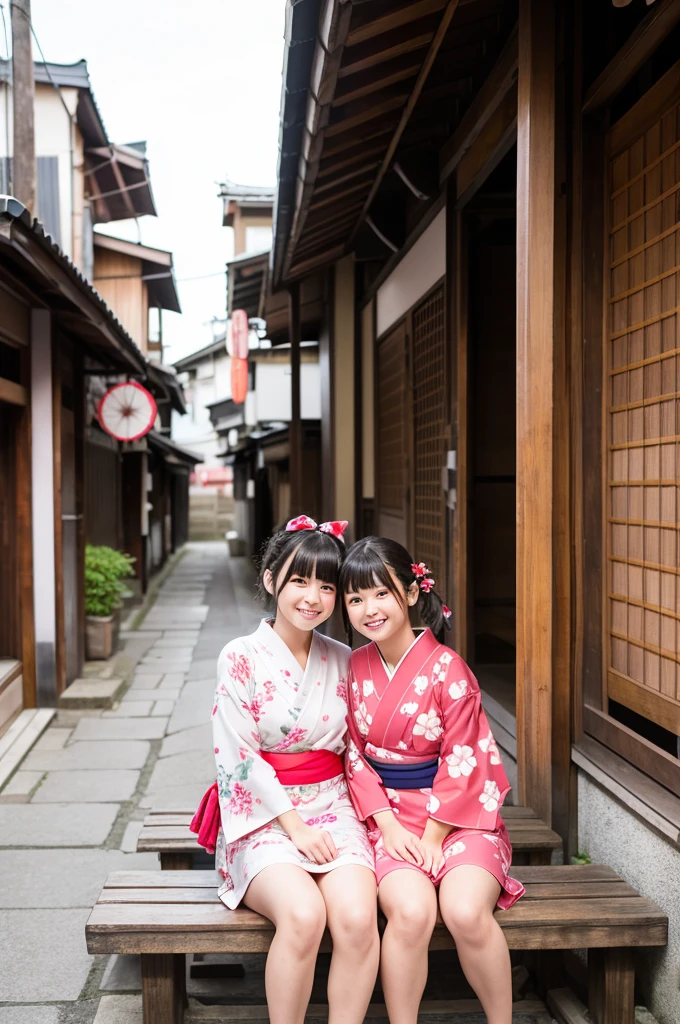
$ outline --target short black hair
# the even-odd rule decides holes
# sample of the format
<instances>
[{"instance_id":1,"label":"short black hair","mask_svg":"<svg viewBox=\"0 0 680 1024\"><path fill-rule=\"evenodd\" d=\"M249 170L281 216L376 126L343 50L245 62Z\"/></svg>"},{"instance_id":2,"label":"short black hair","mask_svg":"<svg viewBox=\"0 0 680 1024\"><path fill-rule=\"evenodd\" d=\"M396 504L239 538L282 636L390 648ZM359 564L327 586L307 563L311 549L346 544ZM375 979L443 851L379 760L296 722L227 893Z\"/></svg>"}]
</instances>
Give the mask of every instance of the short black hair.
<instances>
[{"instance_id":1,"label":"short black hair","mask_svg":"<svg viewBox=\"0 0 680 1024\"><path fill-rule=\"evenodd\" d=\"M349 637L352 632L344 596L349 593L384 586L406 607L406 597L412 584L417 581L412 568L413 560L406 549L396 541L383 537L369 536L358 541L350 548L340 570L340 589L343 595L342 610L344 623ZM440 639L450 626L443 612L442 600L433 588L427 593L419 587L419 598L417 604L422 622ZM402 586L396 586L394 576Z\"/></svg>"},{"instance_id":2,"label":"short black hair","mask_svg":"<svg viewBox=\"0 0 680 1024\"><path fill-rule=\"evenodd\" d=\"M276 532L266 543L260 562L258 589L261 600L268 604L271 597L264 586L263 577L267 569L271 572L276 590L274 597L276 600L280 591L295 574L309 579L312 575L324 582L338 587L340 569L345 555L344 543L330 534L316 530L287 531L283 529ZM280 573L292 553L293 556L283 578L279 580Z\"/></svg>"}]
</instances>

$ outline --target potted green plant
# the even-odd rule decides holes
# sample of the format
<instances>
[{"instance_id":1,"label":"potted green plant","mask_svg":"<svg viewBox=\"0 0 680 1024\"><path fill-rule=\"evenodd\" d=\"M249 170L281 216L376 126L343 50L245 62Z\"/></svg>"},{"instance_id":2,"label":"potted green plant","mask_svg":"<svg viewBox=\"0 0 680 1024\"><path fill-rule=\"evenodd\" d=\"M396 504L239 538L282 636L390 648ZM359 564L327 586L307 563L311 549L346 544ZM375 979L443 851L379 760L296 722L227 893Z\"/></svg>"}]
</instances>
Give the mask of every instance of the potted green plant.
<instances>
[{"instance_id":1,"label":"potted green plant","mask_svg":"<svg viewBox=\"0 0 680 1024\"><path fill-rule=\"evenodd\" d=\"M89 660L106 660L112 655L117 640L121 599L126 589L122 581L133 574L134 559L130 556L106 546L87 545L85 555L86 654Z\"/></svg>"}]
</instances>

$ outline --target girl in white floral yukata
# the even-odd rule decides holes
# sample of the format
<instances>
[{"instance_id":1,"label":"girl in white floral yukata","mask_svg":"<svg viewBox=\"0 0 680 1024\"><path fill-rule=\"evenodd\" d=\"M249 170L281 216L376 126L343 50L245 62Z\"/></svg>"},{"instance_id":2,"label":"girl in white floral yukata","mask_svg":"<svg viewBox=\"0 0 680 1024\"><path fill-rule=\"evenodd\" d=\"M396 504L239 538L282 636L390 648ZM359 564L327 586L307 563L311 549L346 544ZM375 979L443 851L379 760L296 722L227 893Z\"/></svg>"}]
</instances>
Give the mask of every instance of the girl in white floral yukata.
<instances>
[{"instance_id":1,"label":"girl in white floral yukata","mask_svg":"<svg viewBox=\"0 0 680 1024\"><path fill-rule=\"evenodd\" d=\"M436 922L438 901L443 920L454 937L460 962L486 1013L489 1024L512 1024L511 966L507 943L492 912L510 907L524 892L522 884L510 876L511 845L499 810L510 787L482 706L478 683L459 655L437 641L451 614L433 590L435 582L424 563L415 564L400 543L372 536L356 543L349 551L340 575L346 623L373 642L355 651L350 658L347 777L357 814L369 824L369 836L375 852L380 905L388 921L383 937L381 963L382 985L391 1024L415 1024L427 976L428 944ZM417 605L427 629L415 633L409 621L409 608Z\"/></svg>"},{"instance_id":2,"label":"girl in white floral yukata","mask_svg":"<svg viewBox=\"0 0 680 1024\"><path fill-rule=\"evenodd\" d=\"M276 928L266 965L266 988L271 1024L302 1024L310 996L319 945L326 925L332 934L333 950L328 986L329 1024L362 1024L378 972L379 948L374 860L364 824L358 820L349 796L343 766L347 716L346 691L349 648L315 631L334 611L339 570L344 554L344 523L317 524L301 515L270 539L262 560L260 587L276 601L276 612L251 635L229 642L220 654L213 726L221 825L216 844L216 863L220 877L219 896L229 909L241 903L272 920Z\"/></svg>"}]
</instances>

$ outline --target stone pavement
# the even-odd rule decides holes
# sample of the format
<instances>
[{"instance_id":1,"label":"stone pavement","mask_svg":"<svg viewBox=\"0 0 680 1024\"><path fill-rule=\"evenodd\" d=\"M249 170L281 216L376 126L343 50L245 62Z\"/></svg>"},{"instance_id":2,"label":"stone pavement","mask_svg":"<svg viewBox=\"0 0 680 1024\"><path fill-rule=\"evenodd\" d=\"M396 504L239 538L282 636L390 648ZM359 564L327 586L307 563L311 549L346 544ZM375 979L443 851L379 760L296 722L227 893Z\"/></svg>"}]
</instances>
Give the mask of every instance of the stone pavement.
<instances>
[{"instance_id":1,"label":"stone pavement","mask_svg":"<svg viewBox=\"0 0 680 1024\"><path fill-rule=\"evenodd\" d=\"M229 560L223 543L191 544L159 591L158 598L136 633L123 634L124 647L139 658L131 684L115 709L108 711L61 711L0 794L0 1024L92 1024L93 1020L132 1024L138 1020L138 996L102 996L99 990L107 958L87 956L83 925L109 871L159 867L156 855L134 853L141 823L150 806L194 806L214 777L210 716L214 692L216 657L228 639L253 631L263 614L253 599L254 574L245 559Z\"/></svg>"},{"instance_id":2,"label":"stone pavement","mask_svg":"<svg viewBox=\"0 0 680 1024\"><path fill-rule=\"evenodd\" d=\"M214 691L216 658L227 640L253 631L263 613L254 600L254 574L246 559L229 559L222 543L191 544L160 589L157 600L135 633L123 633L124 654L137 663L130 685L112 711L61 710L0 794L0 1024L142 1024L139 965L135 957L90 957L85 950L84 925L105 879L111 870L158 869L156 854L135 854L137 837L148 808L194 807L215 775L210 719ZM242 1020L248 1003L255 1012L247 1019L264 1021L263 957L248 957L245 979L191 979L188 1023L230 1021L229 1003L238 1004L231 1019ZM329 957L322 956L312 1002L323 1003ZM430 997L452 997L439 991L437 979L452 978L452 965L432 970ZM549 1024L550 1017L541 1011L514 1014L514 1024ZM456 1013L457 1024L482 1024L480 1014ZM428 1024L445 1021L436 1012L422 1014ZM221 1005L201 1006L200 997Z\"/></svg>"}]
</instances>

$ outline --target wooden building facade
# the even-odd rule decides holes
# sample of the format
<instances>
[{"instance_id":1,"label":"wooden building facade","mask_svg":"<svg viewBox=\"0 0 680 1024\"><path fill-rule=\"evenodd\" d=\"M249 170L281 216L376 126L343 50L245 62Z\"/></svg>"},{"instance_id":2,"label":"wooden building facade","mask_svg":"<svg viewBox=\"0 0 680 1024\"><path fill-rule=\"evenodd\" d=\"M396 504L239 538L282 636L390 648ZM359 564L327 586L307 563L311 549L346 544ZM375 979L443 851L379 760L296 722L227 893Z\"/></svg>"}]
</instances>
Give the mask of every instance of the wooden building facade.
<instances>
[{"instance_id":1,"label":"wooden building facade","mask_svg":"<svg viewBox=\"0 0 680 1024\"><path fill-rule=\"evenodd\" d=\"M348 3L307 1L291 7L284 88L279 179L271 290L291 295L290 340L296 341L295 295L310 274L326 277L327 415L322 416L324 515L352 519L355 537L374 532L392 535L430 566L455 617L451 641L479 676L490 717L515 786L515 802L530 805L563 836L565 857L581 849L610 864L673 914L663 876L680 868L680 336L677 323L680 306L680 3L676 0L620 4L554 0L449 0ZM679 952L674 944L648 967L643 996L663 1024L680 1018L680 1003L673 963Z\"/></svg>"}]
</instances>

